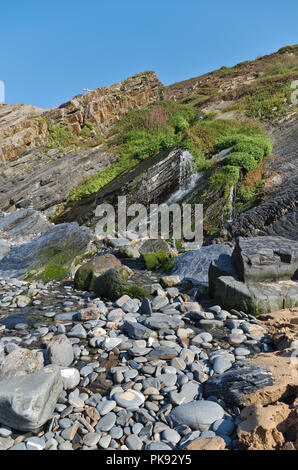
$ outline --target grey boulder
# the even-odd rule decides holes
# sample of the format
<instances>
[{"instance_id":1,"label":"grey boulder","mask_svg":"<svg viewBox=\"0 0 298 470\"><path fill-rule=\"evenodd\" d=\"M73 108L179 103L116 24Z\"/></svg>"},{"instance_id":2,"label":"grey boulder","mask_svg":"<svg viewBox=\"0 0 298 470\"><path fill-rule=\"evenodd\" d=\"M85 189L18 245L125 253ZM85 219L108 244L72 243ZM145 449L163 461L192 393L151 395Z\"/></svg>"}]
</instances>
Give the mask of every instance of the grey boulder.
<instances>
[{"instance_id":1,"label":"grey boulder","mask_svg":"<svg viewBox=\"0 0 298 470\"><path fill-rule=\"evenodd\" d=\"M0 382L0 422L5 425L17 430L24 431L32 431L37 430L44 425L47 420L51 418L59 396L63 388L62 380L59 368L54 366L49 366L33 374L15 377Z\"/></svg>"},{"instance_id":2,"label":"grey boulder","mask_svg":"<svg viewBox=\"0 0 298 470\"><path fill-rule=\"evenodd\" d=\"M207 429L216 421L222 418L224 414L223 408L215 402L206 400L200 400L189 403L183 404L175 408L170 414L170 419L175 426L185 424L193 430L205 431Z\"/></svg>"},{"instance_id":3,"label":"grey boulder","mask_svg":"<svg viewBox=\"0 0 298 470\"><path fill-rule=\"evenodd\" d=\"M50 341L47 348L47 353L49 361L53 364L60 365L58 366L68 367L72 363L74 359L74 355L72 345L69 339L64 335L58 335L53 338Z\"/></svg>"},{"instance_id":4,"label":"grey boulder","mask_svg":"<svg viewBox=\"0 0 298 470\"><path fill-rule=\"evenodd\" d=\"M0 381L9 379L17 376L21 376L34 373L42 368L41 362L37 359L36 355L29 350L21 348L17 348L9 354L7 355L2 364L0 370Z\"/></svg>"}]
</instances>

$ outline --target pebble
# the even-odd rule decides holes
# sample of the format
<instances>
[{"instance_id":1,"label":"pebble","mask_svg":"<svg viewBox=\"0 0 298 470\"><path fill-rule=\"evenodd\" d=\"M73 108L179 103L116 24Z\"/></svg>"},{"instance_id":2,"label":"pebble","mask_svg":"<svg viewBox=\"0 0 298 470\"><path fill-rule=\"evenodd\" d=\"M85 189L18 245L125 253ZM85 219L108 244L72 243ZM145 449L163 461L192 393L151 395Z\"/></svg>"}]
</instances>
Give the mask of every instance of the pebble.
<instances>
[{"instance_id":1,"label":"pebble","mask_svg":"<svg viewBox=\"0 0 298 470\"><path fill-rule=\"evenodd\" d=\"M31 450L40 451L45 449L46 443L44 439L36 437L31 437L25 440L26 444L27 450Z\"/></svg>"},{"instance_id":2,"label":"pebble","mask_svg":"<svg viewBox=\"0 0 298 470\"><path fill-rule=\"evenodd\" d=\"M117 418L115 413L111 412L107 414L99 420L96 426L96 431L107 432L111 430L115 424Z\"/></svg>"},{"instance_id":3,"label":"pebble","mask_svg":"<svg viewBox=\"0 0 298 470\"><path fill-rule=\"evenodd\" d=\"M145 399L144 395L139 391L135 390L129 390L129 391L117 393L114 396L116 403L120 406L124 408L137 408L141 406L144 403Z\"/></svg>"}]
</instances>

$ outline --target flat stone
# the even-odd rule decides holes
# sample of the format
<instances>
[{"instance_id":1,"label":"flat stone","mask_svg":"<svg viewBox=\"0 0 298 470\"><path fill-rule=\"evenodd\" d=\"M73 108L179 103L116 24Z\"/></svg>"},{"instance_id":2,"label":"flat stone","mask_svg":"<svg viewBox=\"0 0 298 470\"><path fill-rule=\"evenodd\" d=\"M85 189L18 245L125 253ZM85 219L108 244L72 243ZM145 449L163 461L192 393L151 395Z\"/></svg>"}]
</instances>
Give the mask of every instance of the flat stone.
<instances>
[{"instance_id":1,"label":"flat stone","mask_svg":"<svg viewBox=\"0 0 298 470\"><path fill-rule=\"evenodd\" d=\"M173 450L173 448L169 445L165 443L161 442L150 442L150 443L146 445L146 450L153 451L162 451Z\"/></svg>"},{"instance_id":2,"label":"flat stone","mask_svg":"<svg viewBox=\"0 0 298 470\"><path fill-rule=\"evenodd\" d=\"M86 434L85 435L83 438L83 444L88 446L89 447L93 447L97 445L101 437L101 434L94 432L90 432Z\"/></svg>"},{"instance_id":3,"label":"flat stone","mask_svg":"<svg viewBox=\"0 0 298 470\"><path fill-rule=\"evenodd\" d=\"M80 382L80 375L79 371L75 368L62 368L60 372L61 372L62 382L63 380L63 386L64 390L72 390L76 388L76 387Z\"/></svg>"},{"instance_id":4,"label":"flat stone","mask_svg":"<svg viewBox=\"0 0 298 470\"><path fill-rule=\"evenodd\" d=\"M167 360L168 359L172 359L178 355L178 353L175 349L167 347L160 347L151 351L147 356L148 360L159 359L163 359Z\"/></svg>"},{"instance_id":5,"label":"flat stone","mask_svg":"<svg viewBox=\"0 0 298 470\"><path fill-rule=\"evenodd\" d=\"M81 398L77 397L71 397L70 399L69 397L69 401L68 399L70 405L76 408L83 408L84 406L84 402Z\"/></svg>"},{"instance_id":6,"label":"flat stone","mask_svg":"<svg viewBox=\"0 0 298 470\"><path fill-rule=\"evenodd\" d=\"M125 321L123 326L123 330L130 338L139 339L147 339L154 336L155 335L154 331L153 331L145 326L137 322L133 322Z\"/></svg>"},{"instance_id":7,"label":"flat stone","mask_svg":"<svg viewBox=\"0 0 298 470\"><path fill-rule=\"evenodd\" d=\"M17 451L26 451L27 449L26 444L23 442L19 442L21 443L16 444L8 449L8 450Z\"/></svg>"},{"instance_id":8,"label":"flat stone","mask_svg":"<svg viewBox=\"0 0 298 470\"><path fill-rule=\"evenodd\" d=\"M73 441L74 438L79 426L80 425L76 422L71 426L63 430L61 434L61 437L67 441Z\"/></svg>"},{"instance_id":9,"label":"flat stone","mask_svg":"<svg viewBox=\"0 0 298 470\"><path fill-rule=\"evenodd\" d=\"M125 443L129 450L141 450L143 445L143 443L139 436L135 434L131 434L125 439Z\"/></svg>"},{"instance_id":10,"label":"flat stone","mask_svg":"<svg viewBox=\"0 0 298 470\"><path fill-rule=\"evenodd\" d=\"M144 395L140 392L135 390L129 390L125 392L116 393L113 397L119 406L123 407L124 408L138 408L144 403L145 399Z\"/></svg>"},{"instance_id":11,"label":"flat stone","mask_svg":"<svg viewBox=\"0 0 298 470\"><path fill-rule=\"evenodd\" d=\"M31 437L25 441L26 443L27 450L40 451L45 449L46 443L44 439L36 437Z\"/></svg>"},{"instance_id":12,"label":"flat stone","mask_svg":"<svg viewBox=\"0 0 298 470\"><path fill-rule=\"evenodd\" d=\"M232 434L235 428L235 426L234 422L232 418L228 417L229 418L224 418L219 420L214 423L213 422L212 428L215 433L219 435L226 435L228 436Z\"/></svg>"},{"instance_id":13,"label":"flat stone","mask_svg":"<svg viewBox=\"0 0 298 470\"><path fill-rule=\"evenodd\" d=\"M216 436L217 437L209 438L204 438L196 440L187 445L186 449L191 451L198 450L211 450L216 451L223 450L226 448L226 444L224 440L220 437Z\"/></svg>"},{"instance_id":14,"label":"flat stone","mask_svg":"<svg viewBox=\"0 0 298 470\"><path fill-rule=\"evenodd\" d=\"M162 439L171 443L174 445L178 444L178 443L181 439L181 437L179 433L173 429L167 429L163 431L161 435Z\"/></svg>"},{"instance_id":15,"label":"flat stone","mask_svg":"<svg viewBox=\"0 0 298 470\"><path fill-rule=\"evenodd\" d=\"M96 426L96 431L98 431L107 432L111 430L115 424L117 418L115 413L111 412L107 414L99 420Z\"/></svg>"},{"instance_id":16,"label":"flat stone","mask_svg":"<svg viewBox=\"0 0 298 470\"><path fill-rule=\"evenodd\" d=\"M154 330L158 330L164 328L170 329L174 329L174 330L182 326L184 326L184 322L181 317L180 315L173 315L155 313L151 317L147 317L145 321L145 326Z\"/></svg>"},{"instance_id":17,"label":"flat stone","mask_svg":"<svg viewBox=\"0 0 298 470\"><path fill-rule=\"evenodd\" d=\"M246 356L250 355L250 351L248 349L239 347L234 350L234 354L237 356Z\"/></svg>"},{"instance_id":18,"label":"flat stone","mask_svg":"<svg viewBox=\"0 0 298 470\"><path fill-rule=\"evenodd\" d=\"M81 325L76 325L66 334L70 337L73 337L81 339L86 339L87 335L87 333L83 326Z\"/></svg>"},{"instance_id":19,"label":"flat stone","mask_svg":"<svg viewBox=\"0 0 298 470\"><path fill-rule=\"evenodd\" d=\"M154 298L151 303L153 312L154 311L156 311L160 310L169 304L169 301L167 297L165 296L158 296Z\"/></svg>"},{"instance_id":20,"label":"flat stone","mask_svg":"<svg viewBox=\"0 0 298 470\"><path fill-rule=\"evenodd\" d=\"M112 400L107 400L100 402L99 405L98 404L97 409L102 416L106 415L107 414L113 410L116 406L117 405L116 401Z\"/></svg>"}]
</instances>

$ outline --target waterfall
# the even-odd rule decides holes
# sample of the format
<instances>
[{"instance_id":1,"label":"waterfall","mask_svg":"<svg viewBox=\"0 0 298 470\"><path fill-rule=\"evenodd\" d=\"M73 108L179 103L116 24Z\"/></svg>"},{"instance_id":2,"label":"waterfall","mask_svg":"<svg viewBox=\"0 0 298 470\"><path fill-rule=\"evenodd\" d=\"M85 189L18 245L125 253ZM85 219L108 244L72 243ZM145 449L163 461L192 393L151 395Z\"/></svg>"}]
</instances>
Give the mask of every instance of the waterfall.
<instances>
[{"instance_id":1,"label":"waterfall","mask_svg":"<svg viewBox=\"0 0 298 470\"><path fill-rule=\"evenodd\" d=\"M169 196L167 200L163 203L158 206L170 206L171 204L178 203L184 199L187 195L193 191L196 186L198 181L204 174L200 172L194 172L192 165L192 160L193 158L190 152L182 150L180 152L179 163L178 189ZM147 232L147 226L150 221L150 217L145 217L147 218L138 223L140 233L144 236ZM146 176L143 176L141 187L143 198L148 202L146 195L148 185L147 181ZM149 215L154 216L158 212L158 208ZM159 176L156 174L155 178Z\"/></svg>"},{"instance_id":2,"label":"waterfall","mask_svg":"<svg viewBox=\"0 0 298 470\"><path fill-rule=\"evenodd\" d=\"M230 190L229 198L228 203L229 212L228 215L228 222L232 222L233 218L233 209L234 191L234 186L232 186Z\"/></svg>"},{"instance_id":3,"label":"waterfall","mask_svg":"<svg viewBox=\"0 0 298 470\"><path fill-rule=\"evenodd\" d=\"M193 171L192 162L192 156L190 152L186 151L182 151L181 154L179 164L179 186L178 190L173 193L164 203L169 205L169 204L177 202L181 200L192 191L193 191L198 181L203 175L203 173Z\"/></svg>"}]
</instances>

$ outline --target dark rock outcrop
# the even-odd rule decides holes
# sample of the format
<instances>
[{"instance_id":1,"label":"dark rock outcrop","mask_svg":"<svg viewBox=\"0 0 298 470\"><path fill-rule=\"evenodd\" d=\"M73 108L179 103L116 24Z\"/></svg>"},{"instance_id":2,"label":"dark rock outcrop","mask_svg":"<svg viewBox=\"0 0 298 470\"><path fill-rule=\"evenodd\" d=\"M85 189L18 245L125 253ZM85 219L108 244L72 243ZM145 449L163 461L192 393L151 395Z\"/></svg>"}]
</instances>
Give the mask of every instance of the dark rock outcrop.
<instances>
[{"instance_id":1,"label":"dark rock outcrop","mask_svg":"<svg viewBox=\"0 0 298 470\"><path fill-rule=\"evenodd\" d=\"M76 220L80 223L93 224L96 222L95 211L96 207L103 202L107 202L117 207L118 201L118 196L127 196L127 205L134 203L141 203L148 206L154 203L161 203L167 200L170 194L178 189L181 181L181 166L184 165L184 158L186 153L190 158L190 154L179 148L163 151L156 155L143 161L114 180L97 193L80 201L73 203L64 210L62 217L57 219L58 222L64 221L69 222Z\"/></svg>"},{"instance_id":2,"label":"dark rock outcrop","mask_svg":"<svg viewBox=\"0 0 298 470\"><path fill-rule=\"evenodd\" d=\"M115 301L124 295L128 295L133 298L137 298L141 299L147 295L147 294L142 288L135 285L129 283L123 279L117 269L112 268L108 270L96 278L93 284L93 290L97 296L111 300Z\"/></svg>"},{"instance_id":3,"label":"dark rock outcrop","mask_svg":"<svg viewBox=\"0 0 298 470\"><path fill-rule=\"evenodd\" d=\"M245 212L224 227L225 228L210 238L215 242L221 243L234 240L238 237L242 236L246 237L265 236L270 235L279 236L298 241L298 185L297 146L298 136L297 113L294 113L275 122L269 131L274 143L273 156L267 160L264 169L265 190L262 202L257 206Z\"/></svg>"},{"instance_id":4,"label":"dark rock outcrop","mask_svg":"<svg viewBox=\"0 0 298 470\"><path fill-rule=\"evenodd\" d=\"M210 396L215 396L224 400L224 402L231 406L243 406L246 401L246 396L253 393L262 388L273 385L274 381L273 377L269 369L265 367L255 365L251 366L243 365L218 375L215 375L207 380L204 393L206 398Z\"/></svg>"},{"instance_id":5,"label":"dark rock outcrop","mask_svg":"<svg viewBox=\"0 0 298 470\"><path fill-rule=\"evenodd\" d=\"M82 265L76 272L74 279L74 285L76 289L81 290L85 290L87 291L92 290L93 284L96 278L101 274L108 270L113 268L117 269L124 278L128 278L131 271L128 267L122 265L121 261L112 254L106 254L97 256L93 259Z\"/></svg>"}]
</instances>

